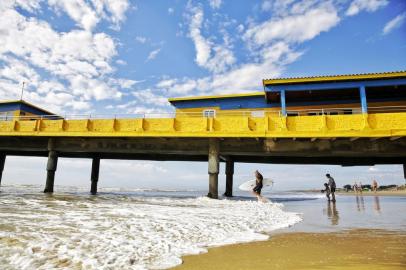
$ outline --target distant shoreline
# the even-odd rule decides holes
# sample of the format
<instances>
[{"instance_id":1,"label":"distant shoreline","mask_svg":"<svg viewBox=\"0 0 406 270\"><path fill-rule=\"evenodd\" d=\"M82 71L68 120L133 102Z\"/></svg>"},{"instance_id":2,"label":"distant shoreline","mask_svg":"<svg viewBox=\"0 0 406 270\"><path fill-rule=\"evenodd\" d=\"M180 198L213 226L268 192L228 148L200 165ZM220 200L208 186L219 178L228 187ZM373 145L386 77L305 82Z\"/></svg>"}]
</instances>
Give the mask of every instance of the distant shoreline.
<instances>
[{"instance_id":1,"label":"distant shoreline","mask_svg":"<svg viewBox=\"0 0 406 270\"><path fill-rule=\"evenodd\" d=\"M365 191L361 193L356 193L352 191L347 192L343 191L340 191L336 193L337 195L352 196L394 196L406 196L406 190L387 190L389 191L383 190L385 191L377 191L376 193L371 191Z\"/></svg>"},{"instance_id":2,"label":"distant shoreline","mask_svg":"<svg viewBox=\"0 0 406 270\"><path fill-rule=\"evenodd\" d=\"M364 191L361 193L357 193L351 190L347 192L343 189L339 189L335 194L339 195L350 196L400 196L406 196L406 189L394 190L378 190L377 192L369 191ZM296 190L293 192L312 193L317 193L324 194L319 190L312 189L310 190Z\"/></svg>"}]
</instances>

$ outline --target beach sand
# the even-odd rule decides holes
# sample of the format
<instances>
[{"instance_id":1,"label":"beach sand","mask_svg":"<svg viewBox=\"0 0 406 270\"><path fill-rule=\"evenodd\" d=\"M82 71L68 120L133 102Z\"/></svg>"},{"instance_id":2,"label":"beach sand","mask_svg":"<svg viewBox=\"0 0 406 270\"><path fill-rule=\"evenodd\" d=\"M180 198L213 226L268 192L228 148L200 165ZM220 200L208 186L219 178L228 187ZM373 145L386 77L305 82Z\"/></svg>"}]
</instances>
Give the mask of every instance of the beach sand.
<instances>
[{"instance_id":1,"label":"beach sand","mask_svg":"<svg viewBox=\"0 0 406 270\"><path fill-rule=\"evenodd\" d=\"M207 269L330 269L366 269L370 270L381 269L406 269L406 218L403 214L406 210L406 198L402 196L395 197L391 196L343 196L337 195L337 204L328 203L325 198L314 200L283 202L287 211L303 213L303 221L291 227L273 232L268 241L232 245L209 249L208 253L183 257L183 264L173 269L190 269L194 270Z\"/></svg>"},{"instance_id":2,"label":"beach sand","mask_svg":"<svg viewBox=\"0 0 406 270\"><path fill-rule=\"evenodd\" d=\"M353 230L337 233L288 233L275 235L268 241L242 244L210 249L208 253L200 255L184 257L184 264L174 269L220 269L224 270L251 269L364 269L374 270L379 269L406 269L406 233L381 230Z\"/></svg>"}]
</instances>

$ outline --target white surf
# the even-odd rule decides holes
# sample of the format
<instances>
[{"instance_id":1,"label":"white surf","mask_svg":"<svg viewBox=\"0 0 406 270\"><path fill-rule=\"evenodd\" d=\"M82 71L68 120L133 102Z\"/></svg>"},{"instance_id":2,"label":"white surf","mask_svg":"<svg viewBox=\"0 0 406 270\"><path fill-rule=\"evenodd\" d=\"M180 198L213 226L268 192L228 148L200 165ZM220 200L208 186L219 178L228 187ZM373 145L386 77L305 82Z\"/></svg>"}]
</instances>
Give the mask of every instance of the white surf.
<instances>
[{"instance_id":1,"label":"white surf","mask_svg":"<svg viewBox=\"0 0 406 270\"><path fill-rule=\"evenodd\" d=\"M99 188L101 192L96 198L83 193L62 193L61 188L52 196L42 195L38 190L30 194L13 193L9 188L3 186L0 195L0 269L126 269L160 269L173 267L181 263L181 255L206 252L208 247L244 242L263 240L268 238L266 232L292 225L301 220L299 214L284 212L280 203L260 203L252 201L222 200L214 200L206 198L146 197L130 194L103 194L103 188ZM20 190L27 190L27 187L20 187Z\"/></svg>"}]
</instances>

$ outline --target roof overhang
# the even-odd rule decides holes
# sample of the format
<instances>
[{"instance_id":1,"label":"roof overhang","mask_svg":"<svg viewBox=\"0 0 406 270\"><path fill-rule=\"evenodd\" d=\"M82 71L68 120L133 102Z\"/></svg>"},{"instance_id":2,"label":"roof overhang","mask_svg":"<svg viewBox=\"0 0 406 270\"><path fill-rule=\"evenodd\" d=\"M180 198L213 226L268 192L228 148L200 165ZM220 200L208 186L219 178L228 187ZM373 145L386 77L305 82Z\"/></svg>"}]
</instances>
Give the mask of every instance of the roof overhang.
<instances>
[{"instance_id":1,"label":"roof overhang","mask_svg":"<svg viewBox=\"0 0 406 270\"><path fill-rule=\"evenodd\" d=\"M253 92L249 93L234 94L220 95L200 96L185 97L171 98L167 99L170 103L174 102L187 101L195 101L199 100L216 99L238 98L243 97L250 97L261 96L265 96L265 93L263 92Z\"/></svg>"},{"instance_id":2,"label":"roof overhang","mask_svg":"<svg viewBox=\"0 0 406 270\"><path fill-rule=\"evenodd\" d=\"M339 75L326 76L304 77L289 78L267 79L263 79L263 86L265 87L283 85L308 84L334 83L335 82L347 82L366 81L377 80L400 79L406 79L406 71L396 71L394 72L372 73L361 74Z\"/></svg>"}]
</instances>

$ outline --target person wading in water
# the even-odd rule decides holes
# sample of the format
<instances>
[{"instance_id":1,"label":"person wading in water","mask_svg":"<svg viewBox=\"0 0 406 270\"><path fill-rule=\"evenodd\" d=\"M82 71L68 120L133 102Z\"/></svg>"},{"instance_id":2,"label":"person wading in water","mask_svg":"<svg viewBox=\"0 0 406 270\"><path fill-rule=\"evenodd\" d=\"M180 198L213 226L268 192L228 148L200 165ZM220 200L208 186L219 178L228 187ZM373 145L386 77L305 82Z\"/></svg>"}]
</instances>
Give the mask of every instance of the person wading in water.
<instances>
[{"instance_id":1,"label":"person wading in water","mask_svg":"<svg viewBox=\"0 0 406 270\"><path fill-rule=\"evenodd\" d=\"M326 174L326 176L328 179L328 184L332 198L332 200L330 201L334 202L336 201L335 198L336 184L334 179L330 174Z\"/></svg>"}]
</instances>

